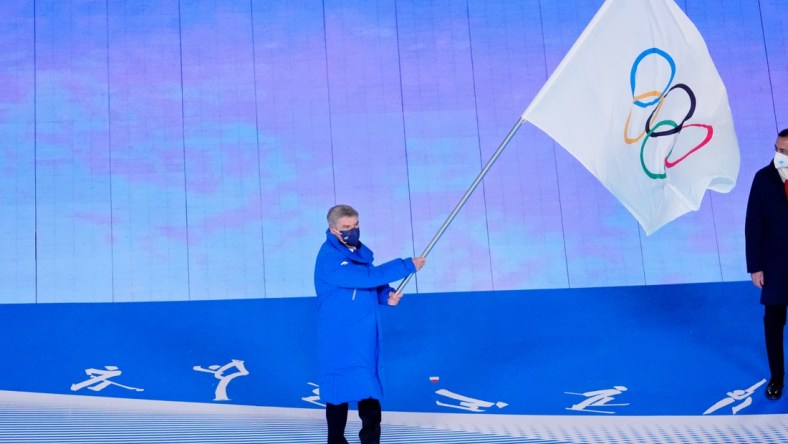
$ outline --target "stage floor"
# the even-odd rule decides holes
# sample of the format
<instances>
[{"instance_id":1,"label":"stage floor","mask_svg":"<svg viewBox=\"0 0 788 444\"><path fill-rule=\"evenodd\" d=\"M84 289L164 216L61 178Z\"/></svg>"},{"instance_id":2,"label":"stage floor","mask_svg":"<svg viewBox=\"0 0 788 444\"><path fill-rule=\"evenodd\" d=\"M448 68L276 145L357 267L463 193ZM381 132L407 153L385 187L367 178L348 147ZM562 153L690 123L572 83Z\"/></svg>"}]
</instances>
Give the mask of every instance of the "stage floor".
<instances>
[{"instance_id":1,"label":"stage floor","mask_svg":"<svg viewBox=\"0 0 788 444\"><path fill-rule=\"evenodd\" d=\"M104 398L84 396L41 394L0 391L0 443L28 444L109 443L214 444L218 443L325 444L325 424L320 410L310 409L278 408ZM572 443L597 444L691 443L696 444L784 443L788 441L788 415L690 416L589 416L487 415L385 412L382 443L395 444L431 443L518 444L563 444ZM361 424L351 410L346 435L352 444Z\"/></svg>"}]
</instances>

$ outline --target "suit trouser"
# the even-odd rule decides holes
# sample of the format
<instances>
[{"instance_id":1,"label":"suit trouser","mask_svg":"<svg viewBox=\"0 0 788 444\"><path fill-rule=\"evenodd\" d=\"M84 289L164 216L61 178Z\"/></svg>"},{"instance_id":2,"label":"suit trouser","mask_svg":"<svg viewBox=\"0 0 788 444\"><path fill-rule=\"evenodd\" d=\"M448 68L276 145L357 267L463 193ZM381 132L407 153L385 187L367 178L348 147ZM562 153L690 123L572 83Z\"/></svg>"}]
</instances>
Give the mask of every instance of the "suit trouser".
<instances>
[{"instance_id":1,"label":"suit trouser","mask_svg":"<svg viewBox=\"0 0 788 444\"><path fill-rule=\"evenodd\" d=\"M767 353L771 375L771 379L781 383L784 381L784 327L786 323L787 305L765 305L764 326Z\"/></svg>"},{"instance_id":2,"label":"suit trouser","mask_svg":"<svg viewBox=\"0 0 788 444\"><path fill-rule=\"evenodd\" d=\"M358 413L362 423L362 427L359 433L360 442L363 444L380 444L381 430L380 425L382 418L381 406L379 400L372 398L368 398L358 402ZM349 444L345 438L344 433L347 420L348 408L348 403L337 404L326 403L326 415L328 430L328 444Z\"/></svg>"}]
</instances>

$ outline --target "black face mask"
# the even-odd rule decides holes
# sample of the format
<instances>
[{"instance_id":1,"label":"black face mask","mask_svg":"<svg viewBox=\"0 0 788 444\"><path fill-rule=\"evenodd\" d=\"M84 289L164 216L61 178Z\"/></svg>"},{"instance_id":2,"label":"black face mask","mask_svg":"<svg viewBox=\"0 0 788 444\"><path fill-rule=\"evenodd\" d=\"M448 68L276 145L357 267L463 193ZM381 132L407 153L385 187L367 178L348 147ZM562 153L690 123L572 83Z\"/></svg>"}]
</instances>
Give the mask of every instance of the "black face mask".
<instances>
[{"instance_id":1,"label":"black face mask","mask_svg":"<svg viewBox=\"0 0 788 444\"><path fill-rule=\"evenodd\" d=\"M344 243L348 245L353 247L357 247L359 243L360 233L360 228L351 228L353 229L343 231L339 231L339 232Z\"/></svg>"}]
</instances>

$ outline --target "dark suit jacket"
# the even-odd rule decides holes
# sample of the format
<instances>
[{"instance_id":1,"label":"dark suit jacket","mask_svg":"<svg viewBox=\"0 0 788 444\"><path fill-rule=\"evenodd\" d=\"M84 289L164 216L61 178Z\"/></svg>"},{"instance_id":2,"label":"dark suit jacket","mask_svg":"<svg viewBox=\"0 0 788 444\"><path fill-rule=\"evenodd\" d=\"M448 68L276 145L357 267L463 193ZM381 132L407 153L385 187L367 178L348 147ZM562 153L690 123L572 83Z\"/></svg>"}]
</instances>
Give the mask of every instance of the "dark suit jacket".
<instances>
[{"instance_id":1,"label":"dark suit jacket","mask_svg":"<svg viewBox=\"0 0 788 444\"><path fill-rule=\"evenodd\" d=\"M788 304L788 203L783 182L776 168L770 163L755 174L750 192L746 213L745 230L747 272L751 273L759 271L764 272L764 284L761 294L761 303L767 305Z\"/></svg>"}]
</instances>

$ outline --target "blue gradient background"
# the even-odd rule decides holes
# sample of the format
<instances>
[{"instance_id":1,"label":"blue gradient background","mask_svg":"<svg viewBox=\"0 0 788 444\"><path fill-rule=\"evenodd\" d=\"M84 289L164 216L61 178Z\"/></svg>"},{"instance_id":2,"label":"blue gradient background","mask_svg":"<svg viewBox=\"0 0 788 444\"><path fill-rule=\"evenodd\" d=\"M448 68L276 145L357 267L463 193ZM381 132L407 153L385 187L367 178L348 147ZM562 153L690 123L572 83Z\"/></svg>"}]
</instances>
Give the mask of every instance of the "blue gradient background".
<instances>
[{"instance_id":1,"label":"blue gradient background","mask_svg":"<svg viewBox=\"0 0 788 444\"><path fill-rule=\"evenodd\" d=\"M420 253L503 138L602 3L598 1L490 1L486 0L386 1L118 1L3 0L0 4L0 288L2 303L164 301L312 296L313 259L324 235L326 209L337 203L349 203L361 211L362 237L380 260ZM429 264L405 290L415 293L628 286L745 280L743 221L751 177L770 160L776 131L788 125L788 39L783 0L740 1L690 0L677 2L698 27L727 86L743 157L738 184L730 194L708 194L699 212L688 214L647 237L632 216L572 157L533 126L524 126L430 255Z\"/></svg>"}]
</instances>

